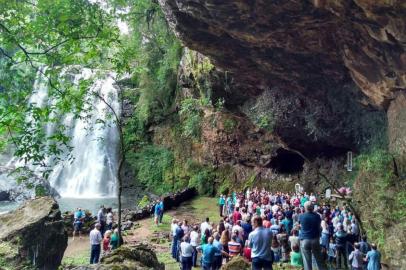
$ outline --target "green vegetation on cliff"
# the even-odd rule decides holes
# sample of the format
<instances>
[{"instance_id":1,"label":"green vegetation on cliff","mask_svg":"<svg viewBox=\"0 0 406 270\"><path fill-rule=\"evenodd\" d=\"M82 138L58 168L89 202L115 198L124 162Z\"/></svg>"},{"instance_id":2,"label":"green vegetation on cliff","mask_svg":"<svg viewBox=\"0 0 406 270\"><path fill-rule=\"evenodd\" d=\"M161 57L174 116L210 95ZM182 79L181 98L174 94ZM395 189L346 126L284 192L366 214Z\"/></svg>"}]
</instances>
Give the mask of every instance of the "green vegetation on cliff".
<instances>
[{"instance_id":1,"label":"green vegetation on cliff","mask_svg":"<svg viewBox=\"0 0 406 270\"><path fill-rule=\"evenodd\" d=\"M406 182L398 177L394 165L394 156L386 150L377 149L363 154L357 157L355 165L354 200L361 216L364 228L371 241L377 243L383 253L385 260L397 260L402 257L405 242L404 235L398 232L406 232Z\"/></svg>"}]
</instances>

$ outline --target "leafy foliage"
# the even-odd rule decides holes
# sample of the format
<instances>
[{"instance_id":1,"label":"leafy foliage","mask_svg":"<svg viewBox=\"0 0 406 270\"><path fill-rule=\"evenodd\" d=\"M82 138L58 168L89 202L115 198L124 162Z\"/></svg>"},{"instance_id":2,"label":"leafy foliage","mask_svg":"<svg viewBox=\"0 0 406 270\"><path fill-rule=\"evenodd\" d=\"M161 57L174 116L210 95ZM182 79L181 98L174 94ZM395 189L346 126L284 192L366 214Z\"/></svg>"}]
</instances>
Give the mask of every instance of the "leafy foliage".
<instances>
[{"instance_id":1,"label":"leafy foliage","mask_svg":"<svg viewBox=\"0 0 406 270\"><path fill-rule=\"evenodd\" d=\"M378 244L383 252L386 258L390 257L397 258L395 245L389 243L389 241L396 241L397 235L392 234L395 232L404 231L406 222L406 184L394 174L393 157L386 149L376 148L357 157L355 161L355 170L354 196L359 203L357 206L360 210L365 228L370 239Z\"/></svg>"},{"instance_id":2,"label":"leafy foliage","mask_svg":"<svg viewBox=\"0 0 406 270\"><path fill-rule=\"evenodd\" d=\"M58 121L60 115L69 112L79 118L84 106L84 97L88 89L89 84L85 82L74 83L68 77L61 77L68 66L79 65L91 67L99 67L109 56L106 49L118 41L118 30L113 25L113 16L109 14L98 5L85 0L69 0L7 1L1 0L0 5L0 111L0 128L1 136L6 139L4 144L12 143L15 148L15 155L23 160L32 164L46 167L55 162L64 150L70 150L69 135L64 125ZM30 98L33 92L34 84L38 87L46 88L48 100L54 100L45 104L35 104ZM47 123L53 124L53 135L46 134L44 127ZM56 157L48 163L44 162L50 157Z\"/></svg>"}]
</instances>

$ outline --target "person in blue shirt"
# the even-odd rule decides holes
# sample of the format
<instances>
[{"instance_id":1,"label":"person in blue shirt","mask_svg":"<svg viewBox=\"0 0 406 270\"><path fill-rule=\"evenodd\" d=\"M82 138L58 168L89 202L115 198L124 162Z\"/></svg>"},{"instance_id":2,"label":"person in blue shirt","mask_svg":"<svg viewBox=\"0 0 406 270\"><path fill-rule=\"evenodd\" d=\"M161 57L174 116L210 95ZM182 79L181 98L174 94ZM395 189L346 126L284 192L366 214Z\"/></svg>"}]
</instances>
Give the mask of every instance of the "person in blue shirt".
<instances>
[{"instance_id":1,"label":"person in blue shirt","mask_svg":"<svg viewBox=\"0 0 406 270\"><path fill-rule=\"evenodd\" d=\"M248 239L251 250L252 266L252 270L272 270L273 256L271 249L272 235L271 230L267 229L262 226L262 217L256 216L253 220L253 225L254 229L249 235Z\"/></svg>"},{"instance_id":2,"label":"person in blue shirt","mask_svg":"<svg viewBox=\"0 0 406 270\"><path fill-rule=\"evenodd\" d=\"M219 202L218 200L219 207L219 211L220 217L223 217L223 213L225 202L225 200L224 195L220 195Z\"/></svg>"},{"instance_id":3,"label":"person in blue shirt","mask_svg":"<svg viewBox=\"0 0 406 270\"><path fill-rule=\"evenodd\" d=\"M156 225L158 225L159 217L161 212L160 203L161 202L157 202L155 205L154 210L154 221Z\"/></svg>"},{"instance_id":4,"label":"person in blue shirt","mask_svg":"<svg viewBox=\"0 0 406 270\"><path fill-rule=\"evenodd\" d=\"M81 232L83 224L83 221L85 217L85 213L80 209L82 208L77 208L77 209L74 213L74 221L73 226L74 224L73 237L73 241L77 232L79 236L80 240L82 238L81 236Z\"/></svg>"},{"instance_id":5,"label":"person in blue shirt","mask_svg":"<svg viewBox=\"0 0 406 270\"><path fill-rule=\"evenodd\" d=\"M215 251L214 258L213 269L216 270L220 269L222 265L222 261L223 257L221 252L223 249L223 247L219 240L220 240L220 234L216 232L213 236L214 237L213 246L217 248L220 251L216 252Z\"/></svg>"},{"instance_id":6,"label":"person in blue shirt","mask_svg":"<svg viewBox=\"0 0 406 270\"><path fill-rule=\"evenodd\" d=\"M162 197L159 204L160 208L159 219L159 223L162 224L162 222L164 211L164 204L163 199Z\"/></svg>"},{"instance_id":7,"label":"person in blue shirt","mask_svg":"<svg viewBox=\"0 0 406 270\"><path fill-rule=\"evenodd\" d=\"M367 270L380 270L381 268L381 255L379 251L378 252L377 247L375 244L371 244L371 249L366 255L365 261L367 261Z\"/></svg>"},{"instance_id":8,"label":"person in blue shirt","mask_svg":"<svg viewBox=\"0 0 406 270\"><path fill-rule=\"evenodd\" d=\"M301 251L303 256L304 270L312 270L312 255L316 262L318 270L324 270L328 269L322 256L320 243L321 225L321 218L318 214L313 212L314 207L311 201L307 201L304 203L305 213L299 216L300 230L299 235Z\"/></svg>"},{"instance_id":9,"label":"person in blue shirt","mask_svg":"<svg viewBox=\"0 0 406 270\"><path fill-rule=\"evenodd\" d=\"M244 232L243 237L244 243L248 238L249 234L251 233L253 229L251 223L250 217L248 216L247 216L245 221L243 223L242 221L241 227L242 227Z\"/></svg>"},{"instance_id":10,"label":"person in blue shirt","mask_svg":"<svg viewBox=\"0 0 406 270\"><path fill-rule=\"evenodd\" d=\"M178 226L175 230L176 246L176 253L175 251L176 257L176 261L179 262L180 260L180 247L181 241L184 236L184 232L182 228L181 229L182 223L181 221L178 222Z\"/></svg>"},{"instance_id":11,"label":"person in blue shirt","mask_svg":"<svg viewBox=\"0 0 406 270\"><path fill-rule=\"evenodd\" d=\"M202 259L202 269L205 270L212 270L216 269L215 266L215 254L221 253L222 255L227 256L228 256L228 254L217 247L213 245L214 240L213 236L208 238L208 243L198 247L198 250L201 250L203 254Z\"/></svg>"}]
</instances>

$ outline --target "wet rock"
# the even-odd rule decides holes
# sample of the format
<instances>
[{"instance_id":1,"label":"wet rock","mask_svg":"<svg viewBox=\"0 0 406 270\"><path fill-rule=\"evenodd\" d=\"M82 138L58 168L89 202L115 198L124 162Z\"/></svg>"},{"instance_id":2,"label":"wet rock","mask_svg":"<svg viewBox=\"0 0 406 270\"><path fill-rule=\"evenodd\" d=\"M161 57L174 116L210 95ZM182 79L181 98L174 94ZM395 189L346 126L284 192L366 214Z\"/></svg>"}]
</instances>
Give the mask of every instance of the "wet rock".
<instances>
[{"instance_id":1,"label":"wet rock","mask_svg":"<svg viewBox=\"0 0 406 270\"><path fill-rule=\"evenodd\" d=\"M88 234L94 227L95 222L96 224L96 217L92 216L91 212L87 210L85 210L85 217L83 222L82 231L83 234ZM74 213L70 211L63 213L63 220L65 228L66 232L67 230L68 235L72 235L73 233Z\"/></svg>"},{"instance_id":2,"label":"wet rock","mask_svg":"<svg viewBox=\"0 0 406 270\"><path fill-rule=\"evenodd\" d=\"M53 188L51 186L48 181L28 171L20 170L15 171L15 168L11 166L9 167L0 166L0 201L15 201L19 202L34 198L37 196L46 196L59 197L58 192ZM15 179L20 178L20 177L25 180L19 182Z\"/></svg>"},{"instance_id":3,"label":"wet rock","mask_svg":"<svg viewBox=\"0 0 406 270\"><path fill-rule=\"evenodd\" d=\"M6 265L10 265L14 269L22 269L27 266L34 267L41 270L53 270L57 269L61 262L65 250L67 246L68 237L65 231L58 204L50 197L43 197L27 201L20 207L14 211L0 216L0 258L4 258L1 253L8 253L5 257Z\"/></svg>"},{"instance_id":4,"label":"wet rock","mask_svg":"<svg viewBox=\"0 0 406 270\"><path fill-rule=\"evenodd\" d=\"M10 199L10 195L8 191L0 191L0 201L9 201Z\"/></svg>"}]
</instances>

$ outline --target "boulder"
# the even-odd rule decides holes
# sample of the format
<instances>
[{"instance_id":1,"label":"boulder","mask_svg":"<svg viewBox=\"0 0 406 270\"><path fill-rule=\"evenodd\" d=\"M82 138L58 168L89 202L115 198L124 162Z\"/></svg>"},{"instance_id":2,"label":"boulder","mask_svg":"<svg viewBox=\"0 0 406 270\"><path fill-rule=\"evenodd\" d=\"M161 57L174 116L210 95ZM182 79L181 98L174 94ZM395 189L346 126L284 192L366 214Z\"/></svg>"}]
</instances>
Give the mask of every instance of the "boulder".
<instances>
[{"instance_id":1,"label":"boulder","mask_svg":"<svg viewBox=\"0 0 406 270\"><path fill-rule=\"evenodd\" d=\"M45 196L60 197L59 193L52 187L47 180L32 173L28 170L17 168L17 169L13 166L0 166L0 201L14 201L19 202L34 198L37 196ZM23 181L19 181L16 179L24 179Z\"/></svg>"},{"instance_id":2,"label":"boulder","mask_svg":"<svg viewBox=\"0 0 406 270\"><path fill-rule=\"evenodd\" d=\"M95 265L81 266L73 268L72 270L108 270L112 269L119 270L143 270L145 269L164 270L165 268L164 264L159 263L156 255L152 248L144 244L140 244L132 246L123 246L115 250L101 259L101 263L99 265Z\"/></svg>"},{"instance_id":3,"label":"boulder","mask_svg":"<svg viewBox=\"0 0 406 270\"><path fill-rule=\"evenodd\" d=\"M251 269L251 267L249 263L242 257L241 256L237 256L233 258L230 261L221 267L222 270L247 270Z\"/></svg>"},{"instance_id":4,"label":"boulder","mask_svg":"<svg viewBox=\"0 0 406 270\"><path fill-rule=\"evenodd\" d=\"M14 211L0 216L0 265L6 265L12 269L26 269L31 267L36 269L45 270L54 270L58 268L61 262L65 250L67 246L68 239L58 205L54 199L50 197L41 197L26 202L20 207Z\"/></svg>"},{"instance_id":5,"label":"boulder","mask_svg":"<svg viewBox=\"0 0 406 270\"><path fill-rule=\"evenodd\" d=\"M84 222L82 228L82 233L84 234L88 234L94 227L95 222L96 224L96 217L92 216L91 212L87 210L85 210L85 215ZM74 213L70 211L68 211L63 213L63 220L65 228L66 232L67 230L68 235L72 235L73 233Z\"/></svg>"}]
</instances>

